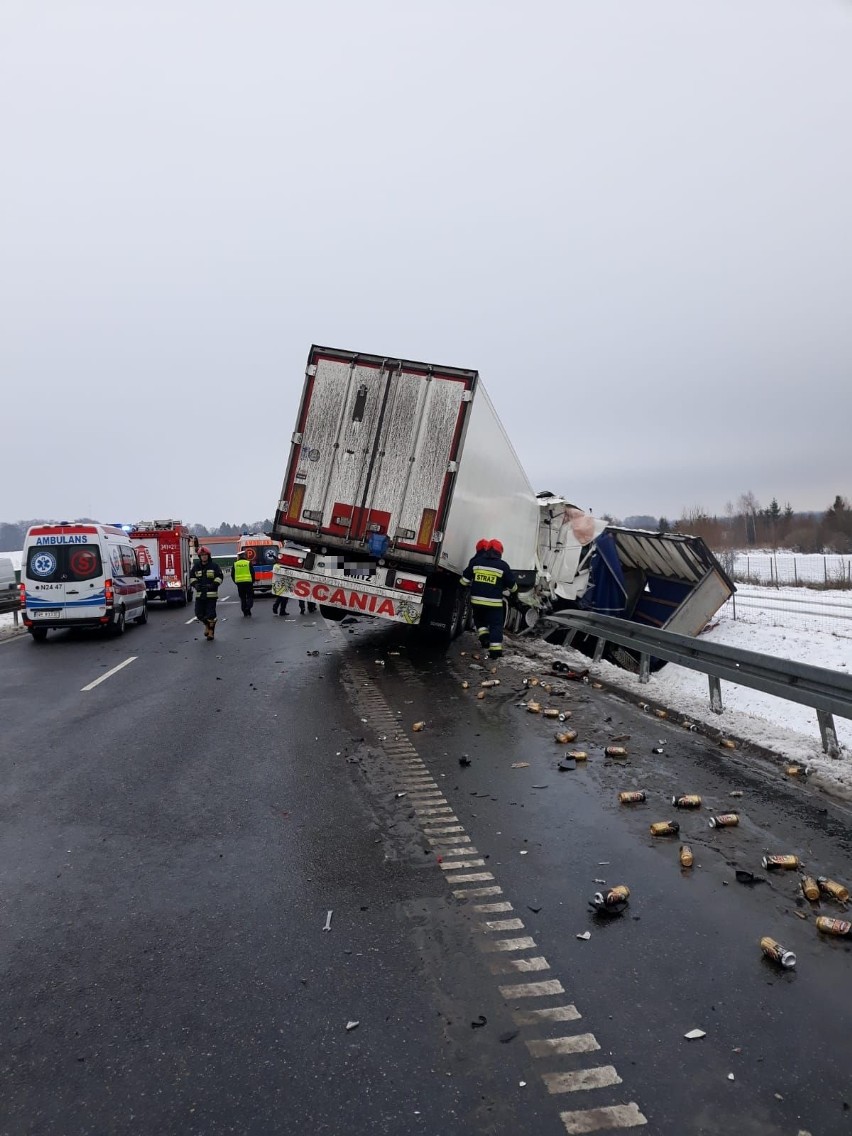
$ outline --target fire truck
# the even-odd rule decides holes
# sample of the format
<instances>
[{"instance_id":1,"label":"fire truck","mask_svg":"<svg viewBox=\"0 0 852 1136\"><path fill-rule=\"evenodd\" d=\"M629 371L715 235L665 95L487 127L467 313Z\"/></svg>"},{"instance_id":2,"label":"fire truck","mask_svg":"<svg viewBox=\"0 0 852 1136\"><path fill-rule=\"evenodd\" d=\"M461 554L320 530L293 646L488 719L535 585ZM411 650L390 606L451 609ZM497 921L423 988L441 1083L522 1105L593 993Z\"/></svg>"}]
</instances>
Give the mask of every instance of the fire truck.
<instances>
[{"instance_id":1,"label":"fire truck","mask_svg":"<svg viewBox=\"0 0 852 1136\"><path fill-rule=\"evenodd\" d=\"M136 551L146 585L148 601L161 601L185 606L191 599L190 569L192 561L191 540L188 528L179 521L165 519L150 521L141 521L130 527L128 534Z\"/></svg>"},{"instance_id":2,"label":"fire truck","mask_svg":"<svg viewBox=\"0 0 852 1136\"><path fill-rule=\"evenodd\" d=\"M253 564L255 571L254 590L256 594L267 594L271 592L273 581L273 568L277 561L283 547L280 542L272 540L263 533L248 534L244 533L239 539L237 548L238 554L244 552L248 560Z\"/></svg>"}]
</instances>

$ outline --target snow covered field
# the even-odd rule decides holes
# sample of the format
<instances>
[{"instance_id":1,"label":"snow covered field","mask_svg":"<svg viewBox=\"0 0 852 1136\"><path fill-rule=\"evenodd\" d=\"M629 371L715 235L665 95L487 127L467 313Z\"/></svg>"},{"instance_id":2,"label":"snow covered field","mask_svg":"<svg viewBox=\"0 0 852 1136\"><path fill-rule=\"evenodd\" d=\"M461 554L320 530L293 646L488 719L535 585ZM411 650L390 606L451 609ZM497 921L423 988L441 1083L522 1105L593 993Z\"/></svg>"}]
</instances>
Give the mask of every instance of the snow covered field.
<instances>
[{"instance_id":1,"label":"snow covered field","mask_svg":"<svg viewBox=\"0 0 852 1136\"><path fill-rule=\"evenodd\" d=\"M670 664L652 676L649 684L641 685L636 677L610 664L602 663L592 667L606 683L636 696L636 700L661 706L745 741L750 741L795 762L807 764L813 781L852 798L852 721L839 718L834 721L844 754L838 759L827 758L822 752L815 710L725 682L722 686L724 713L717 716L710 711L707 676ZM738 602L736 621L730 604L719 613L717 625L706 635L709 640L852 674L852 620L828 621L820 610L794 612L773 610L770 603L779 596L778 588L747 588L749 596L764 597L767 606L753 607ZM527 639L522 647L525 654L532 651L537 659L555 657L574 660L579 668L590 665L587 657ZM847 597L844 592L813 592L813 598L821 607ZM13 615L1 615L0 639L24 632L13 627ZM531 659L525 664L530 670L537 664ZM801 590L789 589L797 596Z\"/></svg>"}]
</instances>

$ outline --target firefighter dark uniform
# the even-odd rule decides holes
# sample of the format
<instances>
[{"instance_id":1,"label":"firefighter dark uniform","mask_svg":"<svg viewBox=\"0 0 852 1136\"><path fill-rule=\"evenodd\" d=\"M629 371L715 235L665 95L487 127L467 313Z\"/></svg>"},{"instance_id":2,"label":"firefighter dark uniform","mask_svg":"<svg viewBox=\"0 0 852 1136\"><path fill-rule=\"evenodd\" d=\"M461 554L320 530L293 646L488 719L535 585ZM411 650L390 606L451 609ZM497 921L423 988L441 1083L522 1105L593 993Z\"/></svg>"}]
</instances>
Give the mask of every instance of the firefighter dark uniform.
<instances>
[{"instance_id":1,"label":"firefighter dark uniform","mask_svg":"<svg viewBox=\"0 0 852 1136\"><path fill-rule=\"evenodd\" d=\"M244 551L238 555L232 569L232 577L236 585L240 600L243 616L251 616L254 599L255 568Z\"/></svg>"},{"instance_id":2,"label":"firefighter dark uniform","mask_svg":"<svg viewBox=\"0 0 852 1136\"><path fill-rule=\"evenodd\" d=\"M476 553L464 571L460 581L463 586L470 587L470 599L476 625L476 631L483 649L489 650L490 658L500 658L502 653L504 612L503 607L504 597L516 593L518 589L516 579L509 566L502 558L502 545L498 542L491 542L488 547Z\"/></svg>"},{"instance_id":3,"label":"firefighter dark uniform","mask_svg":"<svg viewBox=\"0 0 852 1136\"><path fill-rule=\"evenodd\" d=\"M213 640L216 621L216 608L218 597L218 588L224 579L221 567L211 558L209 549L202 546L199 550L199 557L193 564L191 572L191 582L196 594L195 605L195 614L197 619L205 624L205 639Z\"/></svg>"}]
</instances>

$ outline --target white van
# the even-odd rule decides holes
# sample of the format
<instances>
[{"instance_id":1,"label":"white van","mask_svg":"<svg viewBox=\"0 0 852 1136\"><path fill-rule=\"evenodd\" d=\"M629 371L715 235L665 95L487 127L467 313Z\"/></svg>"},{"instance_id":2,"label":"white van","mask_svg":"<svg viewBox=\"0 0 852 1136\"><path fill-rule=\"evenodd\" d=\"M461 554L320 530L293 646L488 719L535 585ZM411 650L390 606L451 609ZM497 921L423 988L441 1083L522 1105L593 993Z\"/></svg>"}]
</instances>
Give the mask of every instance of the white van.
<instances>
[{"instance_id":1,"label":"white van","mask_svg":"<svg viewBox=\"0 0 852 1136\"><path fill-rule=\"evenodd\" d=\"M83 523L38 524L30 528L25 539L21 569L22 614L24 623L36 642L44 642L49 628L99 627L118 635L123 633L128 619L144 625L147 620L146 587L136 555L127 534L116 526Z\"/></svg>"}]
</instances>

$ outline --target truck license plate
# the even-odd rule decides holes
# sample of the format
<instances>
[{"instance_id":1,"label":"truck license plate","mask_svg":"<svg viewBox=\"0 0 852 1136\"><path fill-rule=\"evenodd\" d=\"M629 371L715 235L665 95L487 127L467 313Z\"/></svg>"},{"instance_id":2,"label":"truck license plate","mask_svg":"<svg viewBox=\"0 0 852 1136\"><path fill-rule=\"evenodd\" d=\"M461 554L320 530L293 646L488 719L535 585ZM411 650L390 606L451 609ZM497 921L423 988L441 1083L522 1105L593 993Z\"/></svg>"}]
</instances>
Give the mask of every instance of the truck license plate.
<instances>
[{"instance_id":1,"label":"truck license plate","mask_svg":"<svg viewBox=\"0 0 852 1136\"><path fill-rule=\"evenodd\" d=\"M50 609L46 610L32 611L32 617L37 619L40 618L55 617L61 615L61 609Z\"/></svg>"}]
</instances>

